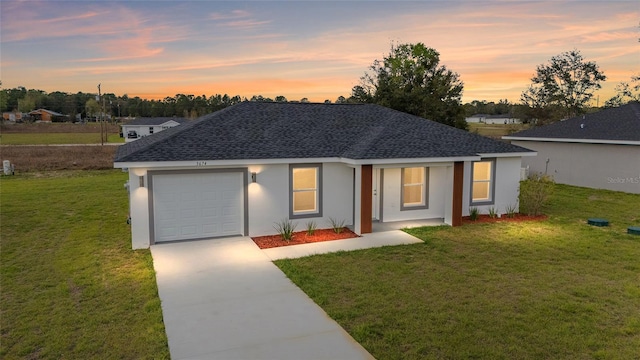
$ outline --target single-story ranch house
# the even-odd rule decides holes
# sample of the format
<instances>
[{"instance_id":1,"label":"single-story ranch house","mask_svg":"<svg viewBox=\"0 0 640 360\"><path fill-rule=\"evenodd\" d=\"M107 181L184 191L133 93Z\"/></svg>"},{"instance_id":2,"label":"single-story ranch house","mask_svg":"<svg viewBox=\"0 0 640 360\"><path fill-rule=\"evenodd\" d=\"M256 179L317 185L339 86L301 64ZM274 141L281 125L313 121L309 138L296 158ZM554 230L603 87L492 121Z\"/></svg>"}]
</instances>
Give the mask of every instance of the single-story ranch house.
<instances>
[{"instance_id":1,"label":"single-story ranch house","mask_svg":"<svg viewBox=\"0 0 640 360\"><path fill-rule=\"evenodd\" d=\"M68 115L61 114L50 110L44 109L38 109L32 111L27 114L32 117L33 117L34 121L45 122L60 121L64 121L68 119Z\"/></svg>"},{"instance_id":2,"label":"single-story ranch house","mask_svg":"<svg viewBox=\"0 0 640 360\"><path fill-rule=\"evenodd\" d=\"M125 142L130 142L149 135L177 126L186 122L187 120L183 118L167 117L147 117L145 118L138 118L122 125L122 133L125 139Z\"/></svg>"},{"instance_id":3,"label":"single-story ranch house","mask_svg":"<svg viewBox=\"0 0 640 360\"><path fill-rule=\"evenodd\" d=\"M544 126L528 129L502 138L514 144L536 150L538 155L533 157L523 158L523 166L529 167L529 171L551 175L557 183L635 193L640 193L640 103L634 102L626 105L576 117Z\"/></svg>"},{"instance_id":4,"label":"single-story ranch house","mask_svg":"<svg viewBox=\"0 0 640 360\"><path fill-rule=\"evenodd\" d=\"M334 104L243 102L184 124L121 146L117 150L114 167L128 169L132 244L133 248L145 248L159 242L240 235L254 236L275 234L274 224L285 219L292 220L301 230L307 221L314 221L320 227L328 227L330 218L345 222L358 234L372 232L372 221L387 222L422 219L436 219L454 226L459 225L472 206L486 212L490 206L503 213L506 206L517 206L522 156L536 155L531 150L474 134L415 116L373 104Z\"/></svg>"}]
</instances>

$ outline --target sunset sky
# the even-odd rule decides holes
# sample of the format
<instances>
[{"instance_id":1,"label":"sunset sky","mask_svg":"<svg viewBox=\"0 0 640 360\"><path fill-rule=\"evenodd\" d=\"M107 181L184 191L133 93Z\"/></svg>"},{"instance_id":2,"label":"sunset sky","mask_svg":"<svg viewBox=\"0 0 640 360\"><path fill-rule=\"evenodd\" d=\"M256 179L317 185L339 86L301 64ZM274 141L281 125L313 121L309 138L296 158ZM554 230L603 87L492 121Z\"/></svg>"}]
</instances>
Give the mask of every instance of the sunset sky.
<instances>
[{"instance_id":1,"label":"sunset sky","mask_svg":"<svg viewBox=\"0 0 640 360\"><path fill-rule=\"evenodd\" d=\"M615 85L640 73L640 3L636 1L393 1L254 1L250 2L192 1L1 1L0 5L1 22L0 73L3 88L23 87L52 91L97 93L97 84L101 83L103 92L157 99L178 94L210 95L219 94L274 97L280 94L294 101L306 97L312 101L334 100L341 95L347 97L372 62L388 53L391 43L422 43L441 52L441 64L458 73L465 84L463 102L475 100L497 101L504 98L516 103L538 65L563 52L578 48L587 61L595 61L608 78L599 92L600 104L613 95Z\"/></svg>"}]
</instances>

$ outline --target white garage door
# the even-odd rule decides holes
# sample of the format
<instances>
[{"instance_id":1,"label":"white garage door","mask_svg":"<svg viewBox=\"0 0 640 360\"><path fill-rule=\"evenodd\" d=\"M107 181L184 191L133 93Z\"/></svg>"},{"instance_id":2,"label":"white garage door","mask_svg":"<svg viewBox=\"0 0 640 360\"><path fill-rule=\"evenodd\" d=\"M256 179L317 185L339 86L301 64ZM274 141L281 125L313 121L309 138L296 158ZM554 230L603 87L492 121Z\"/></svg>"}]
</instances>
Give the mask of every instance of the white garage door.
<instances>
[{"instance_id":1,"label":"white garage door","mask_svg":"<svg viewBox=\"0 0 640 360\"><path fill-rule=\"evenodd\" d=\"M217 172L215 173L169 174L153 175L153 182L154 237L156 242L239 235L243 234L243 172Z\"/></svg>"}]
</instances>

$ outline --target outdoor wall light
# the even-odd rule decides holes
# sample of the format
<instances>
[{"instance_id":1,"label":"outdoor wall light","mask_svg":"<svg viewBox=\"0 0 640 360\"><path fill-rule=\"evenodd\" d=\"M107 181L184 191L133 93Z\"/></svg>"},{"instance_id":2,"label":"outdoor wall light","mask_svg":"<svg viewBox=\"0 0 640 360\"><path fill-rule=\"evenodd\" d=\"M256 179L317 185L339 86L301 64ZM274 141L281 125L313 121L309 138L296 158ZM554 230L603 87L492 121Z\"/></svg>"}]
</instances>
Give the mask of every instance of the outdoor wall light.
<instances>
[{"instance_id":1,"label":"outdoor wall light","mask_svg":"<svg viewBox=\"0 0 640 360\"><path fill-rule=\"evenodd\" d=\"M252 172L251 175L251 177L252 183L256 183L257 181L257 174L256 172Z\"/></svg>"},{"instance_id":2,"label":"outdoor wall light","mask_svg":"<svg viewBox=\"0 0 640 360\"><path fill-rule=\"evenodd\" d=\"M144 185L144 176L139 176L139 187L142 187L143 189Z\"/></svg>"}]
</instances>

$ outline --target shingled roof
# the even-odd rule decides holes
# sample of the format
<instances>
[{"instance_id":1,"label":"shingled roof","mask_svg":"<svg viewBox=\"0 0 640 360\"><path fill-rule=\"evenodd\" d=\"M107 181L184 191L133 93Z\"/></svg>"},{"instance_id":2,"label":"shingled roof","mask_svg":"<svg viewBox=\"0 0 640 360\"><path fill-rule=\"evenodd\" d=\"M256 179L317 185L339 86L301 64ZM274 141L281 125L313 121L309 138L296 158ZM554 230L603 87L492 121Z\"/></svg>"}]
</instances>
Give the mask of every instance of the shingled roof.
<instances>
[{"instance_id":1,"label":"shingled roof","mask_svg":"<svg viewBox=\"0 0 640 360\"><path fill-rule=\"evenodd\" d=\"M606 109L595 113L587 114L565 120L548 125L529 129L503 137L503 139L518 140L536 140L561 141L584 140L580 142L589 142L589 140L596 142L608 141L629 142L636 142L640 141L640 103L635 102L615 108Z\"/></svg>"},{"instance_id":2,"label":"shingled roof","mask_svg":"<svg viewBox=\"0 0 640 360\"><path fill-rule=\"evenodd\" d=\"M117 150L115 162L181 161L208 160L310 158L338 157L352 159L386 159L460 157L500 153L523 153L531 150L484 137L432 121L373 104L335 104L243 102L181 125L121 146Z\"/></svg>"}]
</instances>

